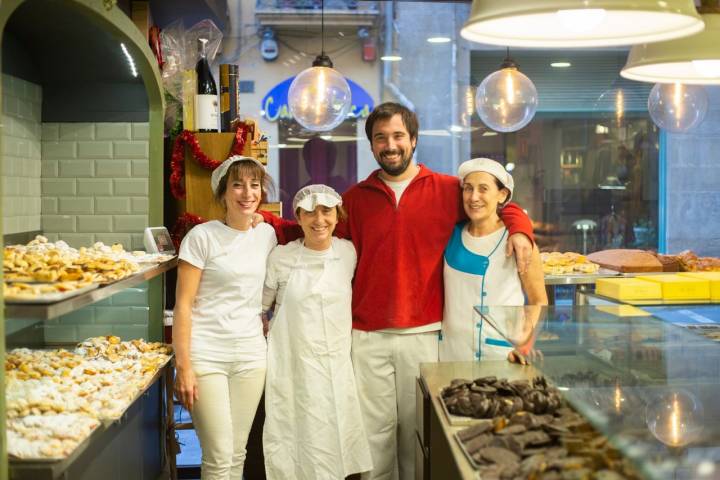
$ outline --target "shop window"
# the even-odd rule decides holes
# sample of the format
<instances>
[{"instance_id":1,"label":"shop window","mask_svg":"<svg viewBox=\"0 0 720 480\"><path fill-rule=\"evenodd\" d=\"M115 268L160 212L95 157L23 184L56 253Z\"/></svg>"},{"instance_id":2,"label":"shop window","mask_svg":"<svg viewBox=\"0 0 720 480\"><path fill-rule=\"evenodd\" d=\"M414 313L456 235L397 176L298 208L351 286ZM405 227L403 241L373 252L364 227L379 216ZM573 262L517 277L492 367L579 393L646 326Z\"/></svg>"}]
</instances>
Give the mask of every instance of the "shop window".
<instances>
[{"instance_id":1,"label":"shop window","mask_svg":"<svg viewBox=\"0 0 720 480\"><path fill-rule=\"evenodd\" d=\"M592 116L565 118L550 114L540 114L530 125L516 133L492 136L479 135L472 142L472 157L484 156L499 160L512 172L515 182L514 200L527 210L535 222L538 245L544 251L566 251L589 252L610 248L632 248L657 249L658 187L658 131L649 119L642 117L627 119L620 125L602 121Z\"/></svg>"},{"instance_id":2,"label":"shop window","mask_svg":"<svg viewBox=\"0 0 720 480\"><path fill-rule=\"evenodd\" d=\"M292 119L283 119L279 125L279 141L282 146L279 150L279 198L283 203L283 218L294 218L292 207L292 199L299 189L312 184L324 184L333 187L338 193L342 194L357 182L357 121L348 119L331 132L322 134L307 131Z\"/></svg>"}]
</instances>

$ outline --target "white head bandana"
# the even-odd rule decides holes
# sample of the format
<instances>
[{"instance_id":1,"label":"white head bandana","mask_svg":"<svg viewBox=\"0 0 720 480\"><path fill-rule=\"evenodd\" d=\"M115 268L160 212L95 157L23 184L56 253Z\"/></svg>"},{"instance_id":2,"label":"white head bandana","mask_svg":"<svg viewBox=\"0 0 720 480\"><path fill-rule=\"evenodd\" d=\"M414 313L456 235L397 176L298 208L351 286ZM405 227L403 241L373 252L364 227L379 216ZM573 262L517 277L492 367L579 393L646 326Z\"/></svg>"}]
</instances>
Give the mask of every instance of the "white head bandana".
<instances>
[{"instance_id":1,"label":"white head bandana","mask_svg":"<svg viewBox=\"0 0 720 480\"><path fill-rule=\"evenodd\" d=\"M331 208L342 204L342 197L332 188L328 186L320 184L306 186L297 192L293 200L293 212L299 207L306 211L311 212L319 205Z\"/></svg>"},{"instance_id":2,"label":"white head bandana","mask_svg":"<svg viewBox=\"0 0 720 480\"><path fill-rule=\"evenodd\" d=\"M466 176L474 172L483 172L488 173L497 178L510 193L505 203L506 204L511 201L514 187L514 181L512 176L499 162L486 158L476 158L464 162L459 166L458 173L459 180L462 184Z\"/></svg>"},{"instance_id":3,"label":"white head bandana","mask_svg":"<svg viewBox=\"0 0 720 480\"><path fill-rule=\"evenodd\" d=\"M266 171L265 166L263 165L257 160L255 158L237 155L235 155L230 157L221 164L212 172L211 179L211 187L214 195L216 194L221 181L233 164L240 161L252 161L262 168L263 171Z\"/></svg>"}]
</instances>

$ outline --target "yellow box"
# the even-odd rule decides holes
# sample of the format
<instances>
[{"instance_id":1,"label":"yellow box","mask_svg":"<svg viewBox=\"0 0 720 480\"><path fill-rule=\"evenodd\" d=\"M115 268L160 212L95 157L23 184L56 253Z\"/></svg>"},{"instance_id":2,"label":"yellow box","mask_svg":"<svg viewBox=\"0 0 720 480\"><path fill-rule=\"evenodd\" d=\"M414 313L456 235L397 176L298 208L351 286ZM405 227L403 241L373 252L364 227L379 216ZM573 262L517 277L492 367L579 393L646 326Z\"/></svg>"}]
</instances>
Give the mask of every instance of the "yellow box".
<instances>
[{"instance_id":1,"label":"yellow box","mask_svg":"<svg viewBox=\"0 0 720 480\"><path fill-rule=\"evenodd\" d=\"M662 298L665 300L710 300L710 281L683 276L676 274L665 274L663 275L641 276L635 278L653 282L656 282L662 286Z\"/></svg>"},{"instance_id":2,"label":"yellow box","mask_svg":"<svg viewBox=\"0 0 720 480\"><path fill-rule=\"evenodd\" d=\"M596 293L601 295L620 300L652 300L662 298L662 290L660 284L634 278L601 278L596 281Z\"/></svg>"},{"instance_id":3,"label":"yellow box","mask_svg":"<svg viewBox=\"0 0 720 480\"><path fill-rule=\"evenodd\" d=\"M710 281L710 299L714 301L720 301L720 272L683 272L678 275Z\"/></svg>"}]
</instances>

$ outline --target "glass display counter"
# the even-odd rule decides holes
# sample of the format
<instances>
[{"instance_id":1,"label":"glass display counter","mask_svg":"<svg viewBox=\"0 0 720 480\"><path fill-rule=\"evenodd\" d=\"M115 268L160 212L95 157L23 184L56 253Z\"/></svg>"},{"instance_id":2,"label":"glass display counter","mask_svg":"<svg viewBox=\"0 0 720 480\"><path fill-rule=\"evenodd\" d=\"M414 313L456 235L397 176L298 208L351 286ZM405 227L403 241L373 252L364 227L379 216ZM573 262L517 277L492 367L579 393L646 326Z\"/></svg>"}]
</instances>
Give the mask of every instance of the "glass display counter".
<instances>
[{"instance_id":1,"label":"glass display counter","mask_svg":"<svg viewBox=\"0 0 720 480\"><path fill-rule=\"evenodd\" d=\"M572 406L582 414L649 478L716 478L720 476L720 401L720 348L711 340L656 316L653 311L627 305L602 305L596 306L541 307L491 307L477 313L513 346L535 359L533 366L560 389ZM671 308L687 308L666 306L661 314L666 316Z\"/></svg>"}]
</instances>

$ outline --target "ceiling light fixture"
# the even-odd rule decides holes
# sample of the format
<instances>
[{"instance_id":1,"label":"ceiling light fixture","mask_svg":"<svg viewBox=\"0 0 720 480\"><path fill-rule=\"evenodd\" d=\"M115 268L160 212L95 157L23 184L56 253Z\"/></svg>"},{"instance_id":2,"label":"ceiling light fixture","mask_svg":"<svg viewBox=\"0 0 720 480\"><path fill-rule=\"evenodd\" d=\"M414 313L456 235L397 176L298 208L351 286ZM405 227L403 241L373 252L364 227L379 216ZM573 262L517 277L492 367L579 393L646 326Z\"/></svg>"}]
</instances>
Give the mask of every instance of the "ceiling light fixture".
<instances>
[{"instance_id":1,"label":"ceiling light fixture","mask_svg":"<svg viewBox=\"0 0 720 480\"><path fill-rule=\"evenodd\" d=\"M391 54L393 55L385 55L380 57L381 61L392 62L400 61L402 60L402 56L395 54Z\"/></svg>"},{"instance_id":2,"label":"ceiling light fixture","mask_svg":"<svg viewBox=\"0 0 720 480\"><path fill-rule=\"evenodd\" d=\"M487 76L478 87L475 98L477 112L484 124L494 130L501 132L511 132L519 130L528 124L536 113L538 102L538 94L533 82L518 70L518 65L510 58L508 49L506 58L501 65L499 70Z\"/></svg>"},{"instance_id":3,"label":"ceiling light fixture","mask_svg":"<svg viewBox=\"0 0 720 480\"><path fill-rule=\"evenodd\" d=\"M551 67L556 68L567 68L571 67L572 64L569 62L554 62L550 64Z\"/></svg>"},{"instance_id":4,"label":"ceiling light fixture","mask_svg":"<svg viewBox=\"0 0 720 480\"><path fill-rule=\"evenodd\" d=\"M426 38L428 43L440 44L447 43L451 42L451 38L443 36L435 36L433 37Z\"/></svg>"},{"instance_id":5,"label":"ceiling light fixture","mask_svg":"<svg viewBox=\"0 0 720 480\"><path fill-rule=\"evenodd\" d=\"M288 93L288 104L290 112L296 121L308 130L315 131L330 131L340 124L346 118L351 106L351 94L349 85L341 73L333 68L333 63L324 51L324 0L321 4L321 54L316 57L311 67L298 74L290 85Z\"/></svg>"},{"instance_id":6,"label":"ceiling light fixture","mask_svg":"<svg viewBox=\"0 0 720 480\"><path fill-rule=\"evenodd\" d=\"M127 60L133 77L138 77L138 74L135 63L132 57L124 44L125 43L120 43L121 49L126 57Z\"/></svg>"},{"instance_id":7,"label":"ceiling light fixture","mask_svg":"<svg viewBox=\"0 0 720 480\"><path fill-rule=\"evenodd\" d=\"M460 33L465 39L487 44L524 47L572 48L628 45L673 39L697 33L704 28L702 20L696 11L693 0L634 0L630 3L616 0L512 0L473 0L470 16Z\"/></svg>"},{"instance_id":8,"label":"ceiling light fixture","mask_svg":"<svg viewBox=\"0 0 720 480\"><path fill-rule=\"evenodd\" d=\"M692 36L672 41L644 44L633 47L628 56L627 63L620 73L623 77L634 80L653 83L669 83L680 82L686 84L720 84L720 9L715 8L713 13L705 13L701 15L706 25L705 30ZM706 10L701 7L700 12Z\"/></svg>"}]
</instances>

